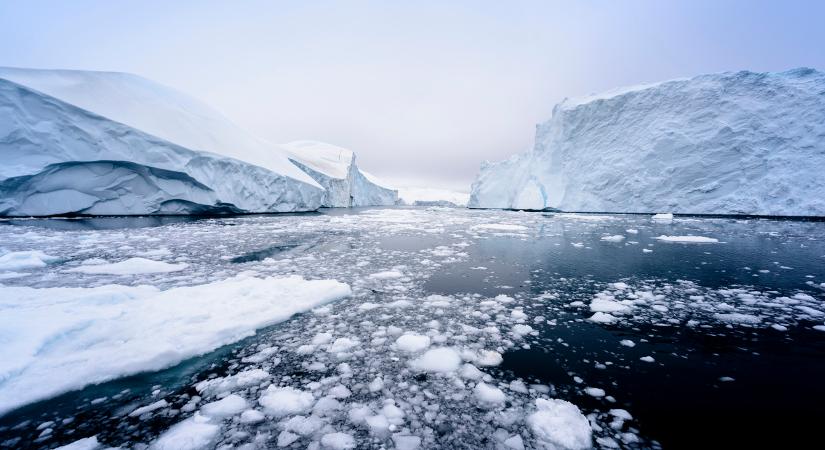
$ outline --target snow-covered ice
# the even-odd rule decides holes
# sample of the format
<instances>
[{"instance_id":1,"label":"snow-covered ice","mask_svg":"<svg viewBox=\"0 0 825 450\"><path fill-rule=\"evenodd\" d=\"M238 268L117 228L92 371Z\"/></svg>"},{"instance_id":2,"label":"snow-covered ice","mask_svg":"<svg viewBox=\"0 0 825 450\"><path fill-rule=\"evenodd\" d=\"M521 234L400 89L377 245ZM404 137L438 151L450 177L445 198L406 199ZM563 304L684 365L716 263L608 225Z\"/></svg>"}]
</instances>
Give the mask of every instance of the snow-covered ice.
<instances>
[{"instance_id":1,"label":"snow-covered ice","mask_svg":"<svg viewBox=\"0 0 825 450\"><path fill-rule=\"evenodd\" d=\"M4 343L4 356L0 364L0 414L24 404L88 385L139 372L168 367L190 357L204 353L254 334L257 329L286 320L296 314L349 295L350 286L331 280L305 280L301 277L269 278L240 276L220 281L194 286L173 288L164 291L148 286L108 285L90 288L39 288L0 286L0 334Z\"/></svg>"}]
</instances>

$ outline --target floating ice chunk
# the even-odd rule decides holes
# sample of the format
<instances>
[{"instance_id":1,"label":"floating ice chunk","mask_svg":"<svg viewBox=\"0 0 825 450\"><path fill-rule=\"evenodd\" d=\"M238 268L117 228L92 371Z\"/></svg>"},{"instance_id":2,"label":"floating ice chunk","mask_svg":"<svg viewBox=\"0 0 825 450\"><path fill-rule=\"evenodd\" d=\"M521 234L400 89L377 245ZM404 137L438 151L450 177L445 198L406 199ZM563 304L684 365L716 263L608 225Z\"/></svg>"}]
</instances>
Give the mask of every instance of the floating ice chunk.
<instances>
[{"instance_id":1,"label":"floating ice chunk","mask_svg":"<svg viewBox=\"0 0 825 450\"><path fill-rule=\"evenodd\" d=\"M609 412L611 415L615 417L626 421L631 420L632 420L632 416L627 410L621 409L610 409Z\"/></svg>"},{"instance_id":2,"label":"floating ice chunk","mask_svg":"<svg viewBox=\"0 0 825 450\"><path fill-rule=\"evenodd\" d=\"M625 231L630 234L638 234L638 230L636 229L626 229Z\"/></svg>"},{"instance_id":3,"label":"floating ice chunk","mask_svg":"<svg viewBox=\"0 0 825 450\"><path fill-rule=\"evenodd\" d=\"M687 236L675 236L661 235L654 238L654 239L666 242L685 243L719 243L718 239L714 238L699 236L685 235Z\"/></svg>"},{"instance_id":4,"label":"floating ice chunk","mask_svg":"<svg viewBox=\"0 0 825 450\"><path fill-rule=\"evenodd\" d=\"M150 446L150 450L195 450L204 448L212 444L220 429L219 425L209 423L207 418L203 417L196 413L194 416L179 423L173 426L166 431Z\"/></svg>"},{"instance_id":5,"label":"floating ice chunk","mask_svg":"<svg viewBox=\"0 0 825 450\"><path fill-rule=\"evenodd\" d=\"M332 388L328 391L328 395L332 397L337 399L341 399L346 398L352 395L351 391L345 386L338 384Z\"/></svg>"},{"instance_id":6,"label":"floating ice chunk","mask_svg":"<svg viewBox=\"0 0 825 450\"><path fill-rule=\"evenodd\" d=\"M590 307L591 312L602 312L606 313L617 312L626 312L630 310L630 307L621 303L611 300L604 298L597 297L591 302Z\"/></svg>"},{"instance_id":7,"label":"floating ice chunk","mask_svg":"<svg viewBox=\"0 0 825 450\"><path fill-rule=\"evenodd\" d=\"M169 273L183 270L187 268L189 264L183 263L174 264L138 257L136 257L115 263L103 264L83 265L78 267L67 269L66 272L74 272L90 274L129 275L161 273Z\"/></svg>"},{"instance_id":8,"label":"floating ice chunk","mask_svg":"<svg viewBox=\"0 0 825 450\"><path fill-rule=\"evenodd\" d=\"M466 379L475 380L481 380L484 376L484 372L481 371L472 364L464 364L461 368L459 372L459 376Z\"/></svg>"},{"instance_id":9,"label":"floating ice chunk","mask_svg":"<svg viewBox=\"0 0 825 450\"><path fill-rule=\"evenodd\" d=\"M713 316L718 320L731 323L752 324L757 324L761 322L761 318L757 316L747 314L739 313L730 313L722 314L718 313Z\"/></svg>"},{"instance_id":10,"label":"floating ice chunk","mask_svg":"<svg viewBox=\"0 0 825 450\"><path fill-rule=\"evenodd\" d=\"M783 331L781 332L787 331L788 328L785 326L778 324L773 324L772 323L771 328L777 331Z\"/></svg>"},{"instance_id":11,"label":"floating ice chunk","mask_svg":"<svg viewBox=\"0 0 825 450\"><path fill-rule=\"evenodd\" d=\"M505 448L516 450L524 450L525 448L522 437L518 435L514 435L507 438L503 443Z\"/></svg>"},{"instance_id":12,"label":"floating ice chunk","mask_svg":"<svg viewBox=\"0 0 825 450\"><path fill-rule=\"evenodd\" d=\"M475 363L481 366L487 367L488 366L497 366L503 362L503 358L501 354L495 351L482 349L483 350L479 350L475 357Z\"/></svg>"},{"instance_id":13,"label":"floating ice chunk","mask_svg":"<svg viewBox=\"0 0 825 450\"><path fill-rule=\"evenodd\" d=\"M812 328L819 331L824 331L825 333L825 325L816 325L812 327Z\"/></svg>"},{"instance_id":14,"label":"floating ice chunk","mask_svg":"<svg viewBox=\"0 0 825 450\"><path fill-rule=\"evenodd\" d=\"M523 232L528 230L528 228L524 226L511 224L497 223L493 223L491 224L481 224L472 226L471 229L475 231L487 231L510 232Z\"/></svg>"},{"instance_id":15,"label":"floating ice chunk","mask_svg":"<svg viewBox=\"0 0 825 450\"><path fill-rule=\"evenodd\" d=\"M588 320L598 323L613 323L619 320L618 318L610 314L602 312L597 312L591 316Z\"/></svg>"},{"instance_id":16,"label":"floating ice chunk","mask_svg":"<svg viewBox=\"0 0 825 450\"><path fill-rule=\"evenodd\" d=\"M46 254L41 251L36 250L32 251L23 251L6 253L0 257L0 271L12 271L24 269L30 269L46 267L50 263L58 260L58 258Z\"/></svg>"},{"instance_id":17,"label":"floating ice chunk","mask_svg":"<svg viewBox=\"0 0 825 450\"><path fill-rule=\"evenodd\" d=\"M651 356L643 356L645 357L641 357L640 360L646 362L651 363L655 362L655 359Z\"/></svg>"},{"instance_id":18,"label":"floating ice chunk","mask_svg":"<svg viewBox=\"0 0 825 450\"><path fill-rule=\"evenodd\" d=\"M160 400L145 406L137 408L128 414L131 417L138 417L144 414L160 409L165 408L169 406L168 402L164 399Z\"/></svg>"},{"instance_id":19,"label":"floating ice chunk","mask_svg":"<svg viewBox=\"0 0 825 450\"><path fill-rule=\"evenodd\" d=\"M279 417L306 412L312 407L314 400L312 393L306 391L302 391L291 387L279 387L271 385L264 391L258 402L264 407L266 412L275 417Z\"/></svg>"},{"instance_id":20,"label":"floating ice chunk","mask_svg":"<svg viewBox=\"0 0 825 450\"><path fill-rule=\"evenodd\" d=\"M391 279L404 277L402 272L395 270L391 270L389 271L385 271L374 273L369 275L370 278L377 279Z\"/></svg>"},{"instance_id":21,"label":"floating ice chunk","mask_svg":"<svg viewBox=\"0 0 825 450\"><path fill-rule=\"evenodd\" d=\"M504 392L498 388L487 384L483 382L479 382L473 390L473 394L480 403L488 405L496 405L504 403L506 400L506 396Z\"/></svg>"},{"instance_id":22,"label":"floating ice chunk","mask_svg":"<svg viewBox=\"0 0 825 450\"><path fill-rule=\"evenodd\" d=\"M240 422L249 424L262 422L265 418L264 414L257 410L251 409L242 412L240 416Z\"/></svg>"},{"instance_id":23,"label":"floating ice chunk","mask_svg":"<svg viewBox=\"0 0 825 450\"><path fill-rule=\"evenodd\" d=\"M535 402L537 410L528 416L526 421L536 439L537 445L541 448L549 450L582 450L592 448L592 431L588 420L575 405L564 400L550 399L536 399Z\"/></svg>"},{"instance_id":24,"label":"floating ice chunk","mask_svg":"<svg viewBox=\"0 0 825 450\"><path fill-rule=\"evenodd\" d=\"M605 396L605 392L603 389L594 387L586 387L584 390L586 394L590 395L590 396L598 398L603 397Z\"/></svg>"},{"instance_id":25,"label":"floating ice chunk","mask_svg":"<svg viewBox=\"0 0 825 450\"><path fill-rule=\"evenodd\" d=\"M652 216L652 220L657 221L672 221L674 217L672 213L657 213Z\"/></svg>"},{"instance_id":26,"label":"floating ice chunk","mask_svg":"<svg viewBox=\"0 0 825 450\"><path fill-rule=\"evenodd\" d=\"M279 433L277 438L276 445L279 447L286 447L290 445L300 439L300 435L293 433L289 431L284 430Z\"/></svg>"},{"instance_id":27,"label":"floating ice chunk","mask_svg":"<svg viewBox=\"0 0 825 450\"><path fill-rule=\"evenodd\" d=\"M356 441L352 435L340 432L329 433L322 436L321 443L324 448L334 450L347 450L356 448Z\"/></svg>"},{"instance_id":28,"label":"floating ice chunk","mask_svg":"<svg viewBox=\"0 0 825 450\"><path fill-rule=\"evenodd\" d=\"M327 351L331 353L339 353L346 352L359 345L361 342L345 337L336 339L328 348Z\"/></svg>"},{"instance_id":29,"label":"floating ice chunk","mask_svg":"<svg viewBox=\"0 0 825 450\"><path fill-rule=\"evenodd\" d=\"M377 303L367 302L360 304L358 308L358 309L362 311L367 311L375 309L380 307L381 305Z\"/></svg>"},{"instance_id":30,"label":"floating ice chunk","mask_svg":"<svg viewBox=\"0 0 825 450\"><path fill-rule=\"evenodd\" d=\"M375 392L381 391L384 387L384 382L382 378L380 377L376 377L368 386L369 391L374 393Z\"/></svg>"},{"instance_id":31,"label":"floating ice chunk","mask_svg":"<svg viewBox=\"0 0 825 450\"><path fill-rule=\"evenodd\" d=\"M248 402L242 397L236 394L232 394L224 398L204 405L201 409L202 414L209 417L220 418L228 417L236 415L248 409Z\"/></svg>"},{"instance_id":32,"label":"floating ice chunk","mask_svg":"<svg viewBox=\"0 0 825 450\"><path fill-rule=\"evenodd\" d=\"M55 448L54 450L98 450L101 446L96 436L93 436L81 439L80 439L69 444Z\"/></svg>"},{"instance_id":33,"label":"floating ice chunk","mask_svg":"<svg viewBox=\"0 0 825 450\"><path fill-rule=\"evenodd\" d=\"M719 378L720 383L721 382L730 382L735 381L735 379L731 377L727 376L723 376Z\"/></svg>"},{"instance_id":34,"label":"floating ice chunk","mask_svg":"<svg viewBox=\"0 0 825 450\"><path fill-rule=\"evenodd\" d=\"M459 367L461 360L460 356L454 349L445 347L429 349L427 352L410 362L411 367L419 371L440 373L456 371Z\"/></svg>"},{"instance_id":35,"label":"floating ice chunk","mask_svg":"<svg viewBox=\"0 0 825 450\"><path fill-rule=\"evenodd\" d=\"M202 393L217 394L262 383L261 382L269 377L269 373L261 369L249 369L227 377L205 380L197 384L195 388L198 392Z\"/></svg>"},{"instance_id":36,"label":"floating ice chunk","mask_svg":"<svg viewBox=\"0 0 825 450\"><path fill-rule=\"evenodd\" d=\"M520 337L529 334L534 330L531 326L523 324L518 324L514 326L512 330L515 335Z\"/></svg>"},{"instance_id":37,"label":"floating ice chunk","mask_svg":"<svg viewBox=\"0 0 825 450\"><path fill-rule=\"evenodd\" d=\"M311 342L314 345L321 345L326 344L332 341L332 337L333 337L331 333L317 333L313 338Z\"/></svg>"},{"instance_id":38,"label":"floating ice chunk","mask_svg":"<svg viewBox=\"0 0 825 450\"><path fill-rule=\"evenodd\" d=\"M609 236L604 236L600 238L601 241L612 242L622 242L625 238L625 236L621 235L611 235Z\"/></svg>"},{"instance_id":39,"label":"floating ice chunk","mask_svg":"<svg viewBox=\"0 0 825 450\"><path fill-rule=\"evenodd\" d=\"M620 343L621 345L629 347L635 347L636 343L631 340L625 339L626 340L621 340Z\"/></svg>"},{"instance_id":40,"label":"floating ice chunk","mask_svg":"<svg viewBox=\"0 0 825 450\"><path fill-rule=\"evenodd\" d=\"M418 449L421 445L421 438L417 436L396 434L393 437L393 442L396 450L414 450Z\"/></svg>"},{"instance_id":41,"label":"floating ice chunk","mask_svg":"<svg viewBox=\"0 0 825 450\"><path fill-rule=\"evenodd\" d=\"M429 337L427 336L412 333L403 335L396 340L396 344L399 349L406 352L413 353L421 351L429 347L431 342Z\"/></svg>"}]
</instances>

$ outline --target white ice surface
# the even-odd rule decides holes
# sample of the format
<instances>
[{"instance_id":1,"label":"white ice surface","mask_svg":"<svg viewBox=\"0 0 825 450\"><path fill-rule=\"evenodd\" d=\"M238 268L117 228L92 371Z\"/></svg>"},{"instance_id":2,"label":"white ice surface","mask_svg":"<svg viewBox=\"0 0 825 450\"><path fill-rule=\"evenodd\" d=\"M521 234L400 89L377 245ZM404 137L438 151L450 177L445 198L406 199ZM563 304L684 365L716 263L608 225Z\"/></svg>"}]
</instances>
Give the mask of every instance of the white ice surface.
<instances>
[{"instance_id":1,"label":"white ice surface","mask_svg":"<svg viewBox=\"0 0 825 450\"><path fill-rule=\"evenodd\" d=\"M110 285L92 288L36 288L0 286L0 339L3 343L3 357L0 361L0 414L27 403L91 384L139 372L164 368L190 357L207 352L254 334L255 330L287 319L295 314L349 295L350 287L332 280L306 280L296 276L283 278L238 277L197 286L173 288L164 291L148 286L130 286Z\"/></svg>"},{"instance_id":2,"label":"white ice surface","mask_svg":"<svg viewBox=\"0 0 825 450\"><path fill-rule=\"evenodd\" d=\"M174 264L139 257L135 257L114 263L92 264L88 264L65 270L68 272L75 272L91 274L133 275L139 274L162 273L167 273L180 271L185 269L189 266L185 263Z\"/></svg>"}]
</instances>

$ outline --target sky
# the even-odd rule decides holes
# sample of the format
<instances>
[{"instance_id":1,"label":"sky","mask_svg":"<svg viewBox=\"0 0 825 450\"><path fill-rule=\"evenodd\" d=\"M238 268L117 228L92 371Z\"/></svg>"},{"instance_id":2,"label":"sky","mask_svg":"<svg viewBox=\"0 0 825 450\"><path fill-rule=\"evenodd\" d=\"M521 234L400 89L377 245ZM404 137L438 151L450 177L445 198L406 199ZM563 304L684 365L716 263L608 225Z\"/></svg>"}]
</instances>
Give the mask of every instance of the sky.
<instances>
[{"instance_id":1,"label":"sky","mask_svg":"<svg viewBox=\"0 0 825 450\"><path fill-rule=\"evenodd\" d=\"M499 161L531 147L536 124L549 119L554 105L566 97L575 97L623 86L707 73L733 70L780 71L802 66L825 70L825 1L700 0L488 1L153 1L74 1L0 0L0 66L75 69L131 72L173 87L208 103L254 134L276 143L313 138L355 150L359 166L399 185L433 186L467 191L482 161Z\"/></svg>"}]
</instances>

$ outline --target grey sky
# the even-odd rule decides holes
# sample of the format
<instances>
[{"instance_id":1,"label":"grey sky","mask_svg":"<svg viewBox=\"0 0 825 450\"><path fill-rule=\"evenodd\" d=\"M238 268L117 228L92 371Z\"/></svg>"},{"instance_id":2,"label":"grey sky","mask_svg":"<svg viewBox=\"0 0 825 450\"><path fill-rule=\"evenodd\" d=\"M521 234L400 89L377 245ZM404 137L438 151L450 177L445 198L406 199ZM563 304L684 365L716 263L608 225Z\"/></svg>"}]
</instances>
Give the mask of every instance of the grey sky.
<instances>
[{"instance_id":1,"label":"grey sky","mask_svg":"<svg viewBox=\"0 0 825 450\"><path fill-rule=\"evenodd\" d=\"M531 146L535 124L549 118L553 105L566 96L578 96L625 85L724 70L782 70L799 66L825 68L824 1L713 1L467 2L282 2L268 1L220 2L0 1L0 65L28 67L126 71L136 73L177 88L211 104L239 124L274 142L312 138L351 148L358 153L360 165L382 177L467 190L482 159L499 160Z\"/></svg>"}]
</instances>

